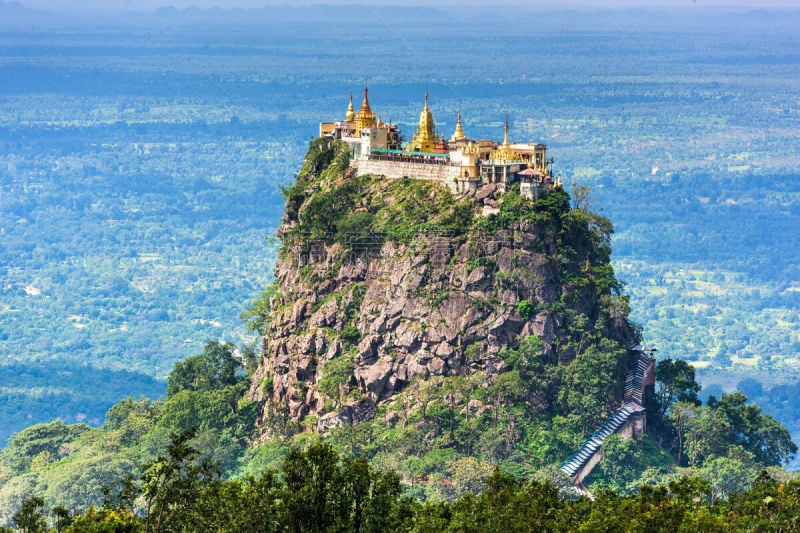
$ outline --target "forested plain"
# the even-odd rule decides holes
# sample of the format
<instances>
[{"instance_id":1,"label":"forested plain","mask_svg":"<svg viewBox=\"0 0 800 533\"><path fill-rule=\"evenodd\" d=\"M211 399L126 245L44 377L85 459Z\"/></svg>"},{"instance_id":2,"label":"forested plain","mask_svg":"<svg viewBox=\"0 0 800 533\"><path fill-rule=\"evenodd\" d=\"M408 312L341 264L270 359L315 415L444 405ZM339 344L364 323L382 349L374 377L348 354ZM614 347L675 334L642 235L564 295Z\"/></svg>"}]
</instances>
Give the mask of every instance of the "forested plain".
<instances>
[{"instance_id":1,"label":"forested plain","mask_svg":"<svg viewBox=\"0 0 800 533\"><path fill-rule=\"evenodd\" d=\"M691 361L702 369L702 382L729 391L741 385L797 434L799 414L789 400L798 386L800 217L798 163L798 42L796 13L612 12L586 17L540 12L437 12L435 32L420 7L397 18L369 9L361 19L333 18L325 31L303 23L302 16L215 19L214 15L172 13L119 20L4 19L0 45L0 353L3 362L1 439L25 426L57 416L66 421L100 423L106 409L118 398L158 395L174 362L195 353L211 338L251 344L238 315L270 280L275 248L269 241L284 206L279 186L290 182L319 121L343 118L349 93L359 94L366 80L374 111L411 133L427 89L438 128L449 136L459 110L468 136L498 139L507 113L512 141L545 141L564 182L590 185L593 204L616 224L613 262L631 297L632 317L663 356Z\"/></svg>"}]
</instances>

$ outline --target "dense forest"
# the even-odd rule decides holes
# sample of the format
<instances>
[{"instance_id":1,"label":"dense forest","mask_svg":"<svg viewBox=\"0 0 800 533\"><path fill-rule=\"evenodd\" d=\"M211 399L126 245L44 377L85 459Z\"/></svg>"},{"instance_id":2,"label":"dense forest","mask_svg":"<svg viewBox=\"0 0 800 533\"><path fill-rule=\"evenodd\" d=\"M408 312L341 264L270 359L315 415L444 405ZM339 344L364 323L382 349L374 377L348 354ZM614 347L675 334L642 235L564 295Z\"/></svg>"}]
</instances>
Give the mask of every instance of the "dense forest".
<instances>
[{"instance_id":1,"label":"dense forest","mask_svg":"<svg viewBox=\"0 0 800 533\"><path fill-rule=\"evenodd\" d=\"M43 500L35 496L24 501L12 521L19 531L34 533L49 531L72 533L87 532L192 531L268 532L272 531L411 532L561 532L596 531L716 533L763 531L796 531L800 526L800 481L775 479L761 471L752 487L725 500L714 498L707 481L689 476L659 487L643 486L637 495L622 496L608 489L594 498L562 498L557 487L547 481L521 480L494 471L487 480L485 490L478 494L468 493L453 501L421 502L403 494L399 476L390 471L376 471L365 460L344 458L328 445L318 444L290 452L279 469L233 481L221 481L211 463L197 461L198 451L187 443L192 434L184 432L171 442L166 453L147 464L139 479L125 479L108 489L103 504L76 515L63 507L55 507L48 513ZM143 516L137 516L137 496L146 510Z\"/></svg>"},{"instance_id":2,"label":"dense forest","mask_svg":"<svg viewBox=\"0 0 800 533\"><path fill-rule=\"evenodd\" d=\"M24 531L42 531L48 526L58 531L191 531L224 529L234 531L498 531L511 526L518 531L791 531L797 528L800 485L790 474L775 466L796 450L784 428L738 393L699 404L692 368L681 361L662 360L650 409L653 422L648 438L640 445L631 440L608 439L602 463L593 475L594 501L573 492L571 482L553 466L538 466L533 457L528 471L507 461L485 462L485 453L477 443L472 455L440 468L467 440L471 416L457 415L456 441L447 441L447 433L423 456L413 450L414 442L398 443L419 470L409 473L407 465L397 464L400 471L380 460L381 442L393 437L382 419L328 435L324 442L309 432L256 445L255 404L245 397L255 356L225 344L209 343L203 352L176 364L170 376L166 401L124 399L110 409L101 428L55 422L33 426L15 435L0 455L0 521ZM448 396L440 395L430 401L431 421L450 428Z\"/></svg>"}]
</instances>

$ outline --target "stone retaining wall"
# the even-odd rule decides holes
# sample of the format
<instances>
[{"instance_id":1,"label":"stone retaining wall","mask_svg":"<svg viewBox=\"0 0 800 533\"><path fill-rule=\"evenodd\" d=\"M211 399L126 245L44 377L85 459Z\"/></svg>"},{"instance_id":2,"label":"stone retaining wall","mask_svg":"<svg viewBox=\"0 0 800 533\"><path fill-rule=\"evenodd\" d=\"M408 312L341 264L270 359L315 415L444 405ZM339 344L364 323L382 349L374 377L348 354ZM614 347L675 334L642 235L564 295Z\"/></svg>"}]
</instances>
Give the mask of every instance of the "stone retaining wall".
<instances>
[{"instance_id":1,"label":"stone retaining wall","mask_svg":"<svg viewBox=\"0 0 800 533\"><path fill-rule=\"evenodd\" d=\"M388 178L397 179L405 177L442 182L453 190L456 186L455 181L460 175L460 166L389 161L361 160L357 162L357 175L373 174L386 176Z\"/></svg>"}]
</instances>

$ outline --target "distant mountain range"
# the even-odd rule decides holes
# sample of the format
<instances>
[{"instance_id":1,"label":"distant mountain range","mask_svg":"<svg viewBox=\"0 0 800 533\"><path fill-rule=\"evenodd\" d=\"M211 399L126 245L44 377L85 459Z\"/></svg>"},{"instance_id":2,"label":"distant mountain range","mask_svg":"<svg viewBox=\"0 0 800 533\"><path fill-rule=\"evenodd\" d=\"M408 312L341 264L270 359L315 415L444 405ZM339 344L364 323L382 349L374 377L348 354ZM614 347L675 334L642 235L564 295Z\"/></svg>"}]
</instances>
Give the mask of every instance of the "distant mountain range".
<instances>
[{"instance_id":1,"label":"distant mountain range","mask_svg":"<svg viewBox=\"0 0 800 533\"><path fill-rule=\"evenodd\" d=\"M577 10L557 9L549 10L538 7L514 6L461 6L457 8L420 6L373 6L361 4L338 5L320 4L309 6L266 5L256 8L202 8L198 7L178 8L169 5L153 11L141 10L118 11L111 9L78 11L66 8L62 11L47 11L28 8L18 2L0 2L0 27L35 22L94 21L106 19L128 23L139 23L143 21L172 23L176 21L243 22L273 25L306 24L311 36L325 27L311 24L334 24L343 22L356 26L389 26L412 23L423 26L458 21L481 21L490 16L493 21L515 25L526 22L554 33L562 29L596 28L599 20L604 20L606 25L627 30L650 30L678 25L688 28L708 25L711 20L716 27L737 27L742 24L770 27L776 25L784 27L800 24L800 9L770 8L758 9L724 6L706 6L694 4L678 7L607 9L600 10L588 8Z\"/></svg>"},{"instance_id":2,"label":"distant mountain range","mask_svg":"<svg viewBox=\"0 0 800 533\"><path fill-rule=\"evenodd\" d=\"M28 8L17 2L6 2L0 1L0 15L4 21L9 21L9 17L12 17L20 19L40 17L48 16L53 14L47 12Z\"/></svg>"},{"instance_id":3,"label":"distant mountain range","mask_svg":"<svg viewBox=\"0 0 800 533\"><path fill-rule=\"evenodd\" d=\"M152 12L136 11L125 11L126 20L131 17L130 22L149 20L172 22L179 20L229 22L239 22L246 21L271 24L300 23L337 23L346 22L358 25L379 23L388 24L406 23L429 24L438 24L453 19L450 14L441 9L412 7L390 6L379 7L362 5L322 5L301 7L279 6L267 6L249 9L237 8L226 9L218 7L203 9L198 7L180 8L169 6L160 8ZM65 11L61 12L45 11L28 8L18 2L0 2L0 25L40 21L74 19L119 18L121 12L108 10L96 11ZM320 30L319 26L309 27L310 34Z\"/></svg>"},{"instance_id":4,"label":"distant mountain range","mask_svg":"<svg viewBox=\"0 0 800 533\"><path fill-rule=\"evenodd\" d=\"M272 23L283 23L289 21L324 22L350 22L356 24L370 24L378 22L415 23L435 24L453 19L445 10L431 8L421 9L417 7L349 5L321 5L299 7L281 6L267 6L249 9L238 8L226 9L217 7L206 9L195 7L180 9L173 7L163 7L152 13L152 17L158 19L192 19L229 20L236 21L247 20ZM321 29L309 27L310 35Z\"/></svg>"}]
</instances>

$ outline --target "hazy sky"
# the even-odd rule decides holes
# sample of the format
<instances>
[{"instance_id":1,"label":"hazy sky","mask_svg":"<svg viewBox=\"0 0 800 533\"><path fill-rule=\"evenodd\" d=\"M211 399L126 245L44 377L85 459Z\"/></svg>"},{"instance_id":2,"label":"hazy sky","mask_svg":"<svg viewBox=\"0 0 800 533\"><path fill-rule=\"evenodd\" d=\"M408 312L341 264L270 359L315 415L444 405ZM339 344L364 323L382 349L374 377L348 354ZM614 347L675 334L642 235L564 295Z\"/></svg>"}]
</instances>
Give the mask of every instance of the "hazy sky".
<instances>
[{"instance_id":1,"label":"hazy sky","mask_svg":"<svg viewBox=\"0 0 800 533\"><path fill-rule=\"evenodd\" d=\"M21 4L29 8L63 11L86 9L127 9L149 11L164 6L186 7L195 6L206 8L217 6L225 8L234 7L260 7L266 5L307 5L323 3L330 4L408 5L427 5L447 7L455 7L461 5L487 5L487 0L369 0L368 2L363 0L16 0ZM670 6L703 6L722 5L742 7L800 7L800 0L554 0L488 0L496 4L533 6L551 9L581 7L601 8L606 7L647 7Z\"/></svg>"}]
</instances>

